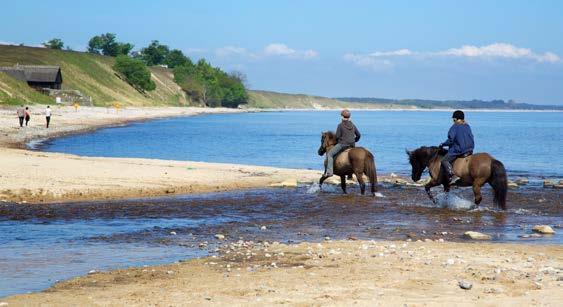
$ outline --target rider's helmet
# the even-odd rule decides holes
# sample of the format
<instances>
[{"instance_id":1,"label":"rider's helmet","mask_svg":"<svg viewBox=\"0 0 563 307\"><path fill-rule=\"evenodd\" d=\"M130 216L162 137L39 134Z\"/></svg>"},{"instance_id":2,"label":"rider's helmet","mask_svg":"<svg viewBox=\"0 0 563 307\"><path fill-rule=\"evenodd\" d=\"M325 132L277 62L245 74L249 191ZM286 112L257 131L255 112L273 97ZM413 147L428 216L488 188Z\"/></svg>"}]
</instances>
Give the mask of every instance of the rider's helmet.
<instances>
[{"instance_id":1,"label":"rider's helmet","mask_svg":"<svg viewBox=\"0 0 563 307\"><path fill-rule=\"evenodd\" d=\"M345 118L350 118L351 114L349 110L348 109L344 109L343 111L342 109L341 116Z\"/></svg>"},{"instance_id":2,"label":"rider's helmet","mask_svg":"<svg viewBox=\"0 0 563 307\"><path fill-rule=\"evenodd\" d=\"M460 110L457 110L453 112L452 118L457 119L464 120L464 112Z\"/></svg>"}]
</instances>

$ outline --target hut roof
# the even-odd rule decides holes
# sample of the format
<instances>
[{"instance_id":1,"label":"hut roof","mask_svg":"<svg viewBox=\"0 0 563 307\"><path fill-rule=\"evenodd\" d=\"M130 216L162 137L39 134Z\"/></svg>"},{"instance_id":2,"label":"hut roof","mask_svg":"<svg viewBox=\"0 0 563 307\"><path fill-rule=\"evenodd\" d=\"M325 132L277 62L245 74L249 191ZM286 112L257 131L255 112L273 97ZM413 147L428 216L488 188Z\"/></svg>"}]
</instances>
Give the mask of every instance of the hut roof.
<instances>
[{"instance_id":1,"label":"hut roof","mask_svg":"<svg viewBox=\"0 0 563 307\"><path fill-rule=\"evenodd\" d=\"M2 71L15 78L23 81L32 82L47 82L62 83L62 77L61 72L59 66L49 66L27 65L16 65L12 67L0 67L0 71Z\"/></svg>"}]
</instances>

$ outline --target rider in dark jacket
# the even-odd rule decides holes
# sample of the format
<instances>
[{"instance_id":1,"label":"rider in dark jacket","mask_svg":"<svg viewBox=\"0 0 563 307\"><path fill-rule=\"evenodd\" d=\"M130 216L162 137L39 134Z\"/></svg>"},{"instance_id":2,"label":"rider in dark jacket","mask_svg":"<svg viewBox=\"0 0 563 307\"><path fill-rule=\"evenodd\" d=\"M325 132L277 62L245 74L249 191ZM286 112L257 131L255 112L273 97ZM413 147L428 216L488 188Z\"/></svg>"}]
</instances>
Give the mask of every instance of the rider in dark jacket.
<instances>
[{"instance_id":1,"label":"rider in dark jacket","mask_svg":"<svg viewBox=\"0 0 563 307\"><path fill-rule=\"evenodd\" d=\"M472 154L474 149L474 138L470 126L465 122L464 113L460 110L456 110L452 116L454 123L449 130L448 134L448 138L444 143L440 144L440 148L445 146L449 147L448 152L442 159L441 163L443 168L446 170L450 184L455 183L459 178L453 173L452 166L456 158L460 156Z\"/></svg>"},{"instance_id":2,"label":"rider in dark jacket","mask_svg":"<svg viewBox=\"0 0 563 307\"><path fill-rule=\"evenodd\" d=\"M327 154L327 167L325 175L327 177L333 176L334 161L334 157L339 153L345 149L350 147L354 147L356 142L358 142L361 136L360 132L350 119L351 114L349 110L345 109L341 112L342 120L338 126L336 132L336 137L338 142Z\"/></svg>"}]
</instances>

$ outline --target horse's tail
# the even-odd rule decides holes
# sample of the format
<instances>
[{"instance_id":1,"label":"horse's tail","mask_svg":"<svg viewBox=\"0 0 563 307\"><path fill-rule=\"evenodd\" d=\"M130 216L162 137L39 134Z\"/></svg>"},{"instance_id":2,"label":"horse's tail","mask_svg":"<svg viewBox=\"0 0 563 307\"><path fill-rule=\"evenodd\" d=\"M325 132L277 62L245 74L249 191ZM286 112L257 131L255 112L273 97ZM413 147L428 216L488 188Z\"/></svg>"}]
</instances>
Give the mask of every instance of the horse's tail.
<instances>
[{"instance_id":1,"label":"horse's tail","mask_svg":"<svg viewBox=\"0 0 563 307\"><path fill-rule=\"evenodd\" d=\"M492 187L494 191L494 203L502 209L506 211L506 197L508 188L507 175L504 165L500 161L493 159L491 163L491 175L489 178L488 182Z\"/></svg>"},{"instance_id":2,"label":"horse's tail","mask_svg":"<svg viewBox=\"0 0 563 307\"><path fill-rule=\"evenodd\" d=\"M366 157L364 160L364 171L367 176L368 176L371 186L371 192L374 193L376 192L377 176L375 162L374 157L370 152L366 150Z\"/></svg>"}]
</instances>

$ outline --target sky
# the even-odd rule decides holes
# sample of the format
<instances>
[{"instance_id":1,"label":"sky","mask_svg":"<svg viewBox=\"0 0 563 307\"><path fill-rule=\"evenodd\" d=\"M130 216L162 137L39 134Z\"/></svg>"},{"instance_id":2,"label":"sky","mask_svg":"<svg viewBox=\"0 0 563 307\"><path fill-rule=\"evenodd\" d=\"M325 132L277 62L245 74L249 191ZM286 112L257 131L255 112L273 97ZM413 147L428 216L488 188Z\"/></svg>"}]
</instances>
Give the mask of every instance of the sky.
<instances>
[{"instance_id":1,"label":"sky","mask_svg":"<svg viewBox=\"0 0 563 307\"><path fill-rule=\"evenodd\" d=\"M336 97L374 97L403 99L410 98L443 100L500 99L529 103L563 105L563 1L272 1L128 1L122 0L72 1L62 0L51 2L31 1L5 1L0 22L0 43L38 45L52 38L60 38L74 50L85 50L90 37L106 32L115 33L119 41L133 43L136 50L146 46L153 40L181 50L193 60L203 58L227 71L239 71L247 74L248 86L253 89Z\"/></svg>"}]
</instances>

